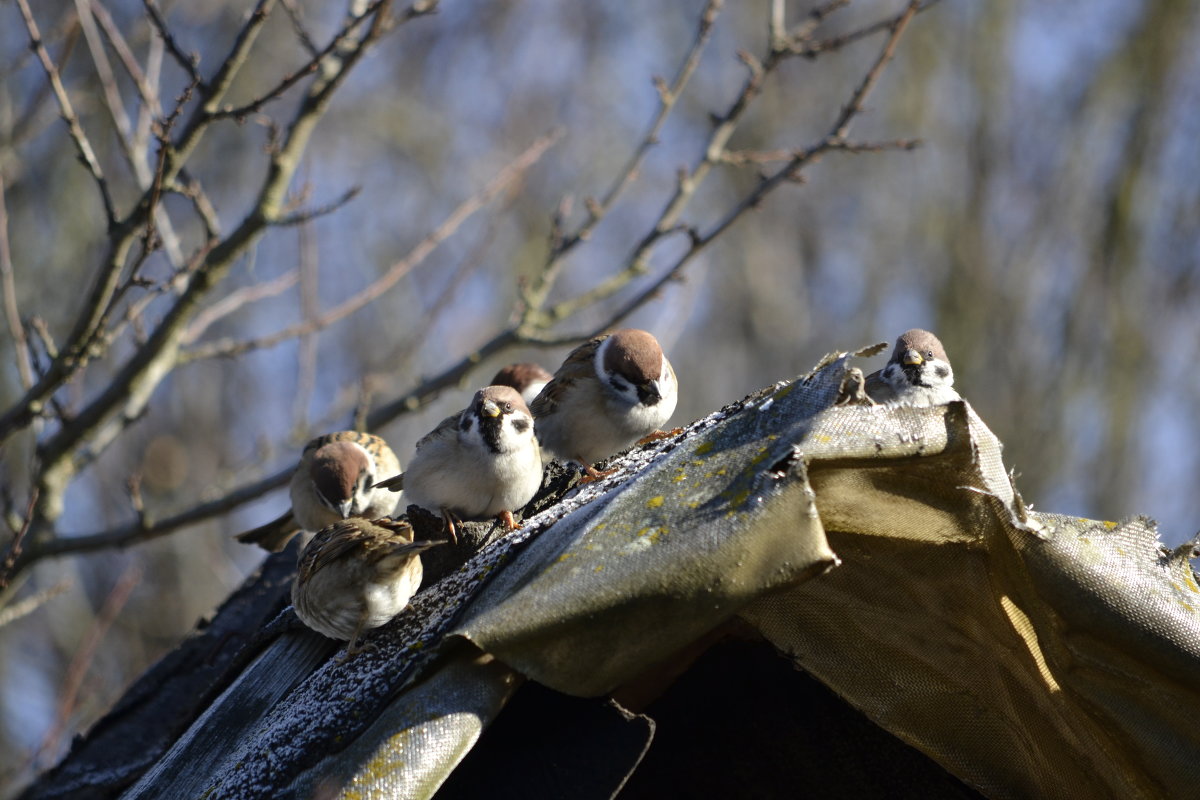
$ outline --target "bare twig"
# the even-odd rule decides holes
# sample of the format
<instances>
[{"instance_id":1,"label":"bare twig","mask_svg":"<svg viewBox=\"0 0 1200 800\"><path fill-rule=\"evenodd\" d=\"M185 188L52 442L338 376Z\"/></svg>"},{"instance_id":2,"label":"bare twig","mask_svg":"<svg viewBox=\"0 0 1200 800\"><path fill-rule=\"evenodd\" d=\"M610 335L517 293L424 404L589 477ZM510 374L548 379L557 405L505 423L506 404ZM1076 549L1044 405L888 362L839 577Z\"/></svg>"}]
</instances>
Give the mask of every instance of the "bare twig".
<instances>
[{"instance_id":1,"label":"bare twig","mask_svg":"<svg viewBox=\"0 0 1200 800\"><path fill-rule=\"evenodd\" d=\"M126 111L114 74L102 41L96 18L92 12L94 3L90 0L75 0L75 6L101 89L105 105L113 122L122 154L134 175L141 190L149 188L153 180L153 175L146 159L146 152L139 150L135 141L135 131ZM169 218L160 207L152 219L157 219L158 227L161 231L164 248L172 264L179 265L183 260L182 250Z\"/></svg>"},{"instance_id":2,"label":"bare twig","mask_svg":"<svg viewBox=\"0 0 1200 800\"><path fill-rule=\"evenodd\" d=\"M765 151L725 151L722 155L722 162L736 166L755 166L803 158L806 151L790 149L778 149ZM895 139L895 140L831 143L828 149L851 153L871 153L892 150L910 151L919 147L924 143L919 139Z\"/></svg>"},{"instance_id":3,"label":"bare twig","mask_svg":"<svg viewBox=\"0 0 1200 800\"><path fill-rule=\"evenodd\" d=\"M296 285L299 279L298 271L293 269L272 280L234 290L219 301L197 314L183 336L182 343L186 345L194 342L214 323L245 306L263 299L276 296Z\"/></svg>"},{"instance_id":4,"label":"bare twig","mask_svg":"<svg viewBox=\"0 0 1200 800\"><path fill-rule=\"evenodd\" d=\"M769 44L773 51L785 46L787 36L786 31L786 13L785 0L771 0L771 9L768 26Z\"/></svg>"},{"instance_id":5,"label":"bare twig","mask_svg":"<svg viewBox=\"0 0 1200 800\"><path fill-rule=\"evenodd\" d=\"M90 0L89 8L113 49L117 55L121 64L137 88L144 105L155 115L162 116L162 110L158 94L153 85L153 81L143 69L110 13L100 0ZM151 42L163 42L162 36L151 38Z\"/></svg>"},{"instance_id":6,"label":"bare twig","mask_svg":"<svg viewBox=\"0 0 1200 800\"><path fill-rule=\"evenodd\" d=\"M310 224L301 224L298 230L300 290L300 304L303 323L312 323L319 315L318 272L319 258ZM295 430L304 430L308 420L308 411L316 385L317 351L317 339L314 332L299 337L297 357L297 386L294 399L293 416Z\"/></svg>"},{"instance_id":7,"label":"bare twig","mask_svg":"<svg viewBox=\"0 0 1200 800\"><path fill-rule=\"evenodd\" d=\"M895 19L890 27L891 33L878 57L854 92L838 118L828 138L839 144L844 143L852 120L862 110L864 101L876 85L884 69L893 57L896 45L911 20L923 5L917 0L912 0L904 12Z\"/></svg>"},{"instance_id":8,"label":"bare twig","mask_svg":"<svg viewBox=\"0 0 1200 800\"><path fill-rule=\"evenodd\" d=\"M760 60L747 53L738 53L749 72L740 91L725 113L714 117L714 126L699 162L690 171L680 170L674 193L654 226L635 247L624 268L602 281L590 290L543 309L528 309L524 335L531 340L559 343L578 339L573 336L548 337L542 334L558 323L613 296L636 278L649 272L649 255L664 237L683 231L692 236L692 247L665 274L670 277L658 280L610 318L609 325L615 324L649 300L668 279L673 279L687 262L711 241L712 236L702 236L679 224L683 212L714 166L727 161L727 145L748 108L761 91L765 80L783 60L796 54L791 48L770 49L765 59ZM829 135L815 147L794 152L780 171L766 179L713 230L716 235L722 232L745 211L757 204L781 182L795 180L801 167L811 163L831 149L848 149L845 137L850 122L862 109L862 103L877 81L908 21L923 7L914 1L906 10L874 30L888 30L892 32L881 54L842 110ZM829 13L845 4L845 0L832 0L813 10L794 36L809 37Z\"/></svg>"},{"instance_id":9,"label":"bare twig","mask_svg":"<svg viewBox=\"0 0 1200 800\"><path fill-rule=\"evenodd\" d=\"M72 552L91 546L98 540L65 543L54 537L50 523L61 515L63 495L82 462L76 448L90 441L101 446L111 440L111 433L135 421L144 411L154 390L179 364L181 340L202 299L223 279L239 256L254 244L260 234L283 216L288 187L317 122L323 116L335 91L368 49L392 24L389 3L383 1L362 34L346 42L308 89L272 154L256 202L250 212L227 237L203 249L193 268L178 276L180 295L163 314L145 340L96 397L40 444L39 453L41 470L35 478L40 494L35 514L35 548L27 548L14 565L15 572L61 547ZM229 57L207 88L208 96L199 118L194 115L180 141L193 148L209 112L248 55L249 41L255 36L274 0L261 0L239 34ZM184 150L171 148L163 181L170 182L182 167ZM152 523L138 521L134 537L153 535L145 530ZM150 212L148 197L137 208L143 221ZM53 377L44 378L47 386L62 378L62 364ZM126 541L129 534L117 534L106 543ZM34 413L35 402L15 414ZM122 235L118 240L127 251L130 237ZM118 273L105 266L105 278ZM412 11L406 19L428 12ZM106 317L104 310L97 312L101 321ZM104 297L112 298L116 285Z\"/></svg>"},{"instance_id":10,"label":"bare twig","mask_svg":"<svg viewBox=\"0 0 1200 800\"><path fill-rule=\"evenodd\" d=\"M622 193L636 178L649 149L657 143L660 132L699 64L700 58L711 37L717 16L723 5L723 0L710 0L701 15L696 35L670 85L656 79L660 104L644 136L601 201L587 203L588 217L571 235L555 235L547 261L540 272L526 287L523 299L527 325L534 322L534 316L544 304L568 254L581 242L589 238L593 230L606 216Z\"/></svg>"},{"instance_id":11,"label":"bare twig","mask_svg":"<svg viewBox=\"0 0 1200 800\"><path fill-rule=\"evenodd\" d=\"M612 315L601 329L615 325L638 309L663 288L667 282L677 279L684 266L747 212L759 206L767 195L783 183L795 178L801 168L818 160L825 152L847 148L845 137L855 116L861 112L864 101L876 85L884 69L893 56L897 44L912 18L923 6L914 0L890 25L891 33L877 57L838 116L826 137L815 146L797 152L785 165L763 180L705 234L693 233L691 246L669 269Z\"/></svg>"},{"instance_id":12,"label":"bare twig","mask_svg":"<svg viewBox=\"0 0 1200 800\"><path fill-rule=\"evenodd\" d=\"M855 142L851 141L832 142L829 149L852 154L865 153L875 153L889 151L910 151L923 146L924 142L920 139L897 139L893 140Z\"/></svg>"},{"instance_id":13,"label":"bare twig","mask_svg":"<svg viewBox=\"0 0 1200 800\"><path fill-rule=\"evenodd\" d=\"M52 599L68 590L72 584L69 579L63 579L49 587L26 598L0 609L0 629L5 626L32 613Z\"/></svg>"},{"instance_id":14,"label":"bare twig","mask_svg":"<svg viewBox=\"0 0 1200 800\"><path fill-rule=\"evenodd\" d=\"M181 354L181 361L188 361L217 357L231 357L255 350L274 346L285 341L320 330L358 311L373 302L424 260L471 216L520 178L562 136L561 131L556 130L538 139L519 156L507 165L480 190L462 202L447 218L428 234L403 258L395 263L378 279L351 298L310 320L296 324L274 334L254 340L221 340L196 347Z\"/></svg>"},{"instance_id":15,"label":"bare twig","mask_svg":"<svg viewBox=\"0 0 1200 800\"><path fill-rule=\"evenodd\" d=\"M489 247L495 236L499 217L494 216L489 220L488 229L481 237L469 255L462 260L437 297L427 306L427 310L416 326L416 330L430 330L436 325L441 317L454 309L453 298L469 277L486 263ZM412 337L398 349L392 365L393 372L403 374L408 363L424 345L423 339ZM359 405L365 402L365 398L359 400Z\"/></svg>"},{"instance_id":16,"label":"bare twig","mask_svg":"<svg viewBox=\"0 0 1200 800\"><path fill-rule=\"evenodd\" d=\"M0 565L0 590L8 586L15 571L15 566L22 556L24 539L27 535L33 521L37 500L38 491L35 486L29 497L21 526L16 532L6 551L3 561Z\"/></svg>"},{"instance_id":17,"label":"bare twig","mask_svg":"<svg viewBox=\"0 0 1200 800\"><path fill-rule=\"evenodd\" d=\"M117 580L100 610L83 636L69 665L60 695L55 721L39 746L39 755L56 754L58 743L67 727L74 712L85 675L95 656L96 652L112 624L126 604L142 576L141 567L132 564Z\"/></svg>"},{"instance_id":18,"label":"bare twig","mask_svg":"<svg viewBox=\"0 0 1200 800\"><path fill-rule=\"evenodd\" d=\"M143 4L152 23L171 56L187 74L191 82L196 85L203 85L203 80L199 70L200 55L194 53L190 54L184 53L182 49L178 44L153 0L143 0Z\"/></svg>"},{"instance_id":19,"label":"bare twig","mask_svg":"<svg viewBox=\"0 0 1200 800\"><path fill-rule=\"evenodd\" d=\"M816 41L800 39L793 39L789 44L789 50L792 54L812 58L825 53L835 51L855 42L886 30L892 30L897 21L897 17L889 17L842 35L823 40ZM917 11L921 12L935 5L940 0L926 0L918 5Z\"/></svg>"},{"instance_id":20,"label":"bare twig","mask_svg":"<svg viewBox=\"0 0 1200 800\"><path fill-rule=\"evenodd\" d=\"M107 224L111 227L116 224L117 213L106 179L87 136L78 120L57 68L47 52L27 0L17 0L31 45L47 76L58 103L60 115L68 127L69 133L80 159L88 170L99 192L104 207Z\"/></svg>"},{"instance_id":21,"label":"bare twig","mask_svg":"<svg viewBox=\"0 0 1200 800\"><path fill-rule=\"evenodd\" d=\"M783 42L771 41L772 52L789 51L794 55L798 55L797 48L804 43L809 42L812 36L823 21L835 11L850 4L848 0L826 0L828 1L811 9L804 20L787 36Z\"/></svg>"},{"instance_id":22,"label":"bare twig","mask_svg":"<svg viewBox=\"0 0 1200 800\"><path fill-rule=\"evenodd\" d=\"M221 243L206 244L206 279L188 283L188 293L167 316L157 340L150 338L151 349L142 348L117 378L122 391L130 391L132 383L151 377L145 388L156 384L170 369L161 372L165 350L176 347L176 329L193 309L196 300L212 288L227 269L233 258L253 241L266 226L278 220L288 179L296 167L295 158L305 145L317 120L322 116L332 94L366 49L397 21L388 15L391 0L378 0L370 6L377 9L365 33L347 42L314 82L296 112L287 133L288 144L274 149L269 171L252 214ZM154 208L152 190L147 191L125 219L110 225L108 249L73 328L59 354L32 387L0 416L0 442L42 413L54 394L95 356L92 349L120 282L120 277L132 245ZM199 84L204 99L166 152L165 163L159 173L163 187L175 187L186 162L201 139L232 80L242 66L275 0L260 0L238 34L230 52L209 84ZM59 464L65 448L92 429L99 419L122 403L121 397L106 391L84 416L86 421L61 432L47 445ZM210 231L216 231L216 218L199 192L193 198ZM404 21L432 12L437 4L424 1L408 8L401 17ZM135 393L127 417L149 398ZM146 0L152 17L157 15L153 5ZM67 476L61 472L54 481L61 482ZM183 107L187 92L172 117ZM163 23L159 34L169 35ZM199 72L189 72L198 83ZM18 0L26 10L28 0ZM347 24L357 25L359 17Z\"/></svg>"},{"instance_id":23,"label":"bare twig","mask_svg":"<svg viewBox=\"0 0 1200 800\"><path fill-rule=\"evenodd\" d=\"M95 533L63 536L32 544L19 555L14 565L14 574L42 558L84 553L129 546L158 538L173 532L225 514L257 499L267 492L285 485L295 470L294 464L287 468L181 512L159 520L148 514L143 518L121 526Z\"/></svg>"},{"instance_id":24,"label":"bare twig","mask_svg":"<svg viewBox=\"0 0 1200 800\"><path fill-rule=\"evenodd\" d=\"M3 173L0 170L0 288L3 292L4 311L8 329L14 345L14 354L22 387L26 390L33 385L33 376L25 330L20 318L14 272L8 235L8 220L5 197L6 191Z\"/></svg>"},{"instance_id":25,"label":"bare twig","mask_svg":"<svg viewBox=\"0 0 1200 800\"><path fill-rule=\"evenodd\" d=\"M332 214L353 200L361 192L361 187L352 187L336 200L318 207L292 213L281 217L272 223L277 227L282 227L302 225L312 221L320 217Z\"/></svg>"},{"instance_id":26,"label":"bare twig","mask_svg":"<svg viewBox=\"0 0 1200 800\"><path fill-rule=\"evenodd\" d=\"M282 5L301 44L310 55L315 55L318 51L313 39L303 23L302 13L294 0L281 0Z\"/></svg>"},{"instance_id":27,"label":"bare twig","mask_svg":"<svg viewBox=\"0 0 1200 800\"><path fill-rule=\"evenodd\" d=\"M259 111L267 104L280 97L299 82L315 73L323 61L337 51L366 19L388 0L374 0L363 13L355 16L321 49L313 53L309 60L295 71L287 75L274 87L248 103L238 106L227 106L213 111L210 115L212 119L232 118L240 121Z\"/></svg>"},{"instance_id":28,"label":"bare twig","mask_svg":"<svg viewBox=\"0 0 1200 800\"><path fill-rule=\"evenodd\" d=\"M49 359L53 359L58 357L58 349L44 319L39 316L34 316L28 319L29 326L36 335L38 341L42 346L43 350Z\"/></svg>"},{"instance_id":29,"label":"bare twig","mask_svg":"<svg viewBox=\"0 0 1200 800\"><path fill-rule=\"evenodd\" d=\"M221 237L221 225L216 211L197 180L188 175L187 170L180 171L179 179L171 182L168 188L172 191L188 198L192 203L194 209L203 222L206 235L210 243L214 243Z\"/></svg>"},{"instance_id":30,"label":"bare twig","mask_svg":"<svg viewBox=\"0 0 1200 800\"><path fill-rule=\"evenodd\" d=\"M193 84L199 87L203 102L194 112L173 144L171 156L164 177L168 182L174 179L197 145L208 128L225 94L245 63L254 44L274 5L275 0L259 0L238 33L230 51L210 81L203 82L197 70L190 71ZM164 23L159 29L169 50L175 52L171 40L166 38L166 27ZM152 8L152 0L144 0L148 9Z\"/></svg>"}]
</instances>

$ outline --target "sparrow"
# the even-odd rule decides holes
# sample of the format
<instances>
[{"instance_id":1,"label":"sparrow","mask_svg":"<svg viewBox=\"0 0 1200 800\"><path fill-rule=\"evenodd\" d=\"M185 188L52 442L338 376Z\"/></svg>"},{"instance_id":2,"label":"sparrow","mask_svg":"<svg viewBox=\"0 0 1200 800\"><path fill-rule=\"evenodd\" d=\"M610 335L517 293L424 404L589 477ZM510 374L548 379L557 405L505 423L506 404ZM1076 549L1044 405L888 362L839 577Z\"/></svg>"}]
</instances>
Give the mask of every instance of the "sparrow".
<instances>
[{"instance_id":1,"label":"sparrow","mask_svg":"<svg viewBox=\"0 0 1200 800\"><path fill-rule=\"evenodd\" d=\"M445 419L431 432L418 441L411 463L403 474L381 482L377 486L397 491L403 490L407 503L441 514L445 520L451 541L457 542L456 521L499 517L509 531L517 528L512 512L525 506L540 488L542 477L541 453L533 428L533 420L523 399L513 387L492 385L477 391L470 406L459 413Z\"/></svg>"},{"instance_id":2,"label":"sparrow","mask_svg":"<svg viewBox=\"0 0 1200 800\"><path fill-rule=\"evenodd\" d=\"M403 610L420 585L423 573L420 553L444 541L413 541L413 530L407 521L383 518L374 520L352 517L322 528L303 550L291 593L292 603L297 616L308 627L328 637L349 642L345 656L355 655L358 638L363 631L383 625Z\"/></svg>"},{"instance_id":3,"label":"sparrow","mask_svg":"<svg viewBox=\"0 0 1200 800\"><path fill-rule=\"evenodd\" d=\"M894 405L926 406L941 405L961 398L953 386L953 373L949 360L941 343L935 335L922 329L911 329L898 338L891 356L885 367L866 377L866 391L873 401Z\"/></svg>"},{"instance_id":4,"label":"sparrow","mask_svg":"<svg viewBox=\"0 0 1200 800\"><path fill-rule=\"evenodd\" d=\"M528 406L553 377L547 370L535 363L524 362L511 364L498 371L491 381L490 385L499 385L510 386L518 391Z\"/></svg>"},{"instance_id":5,"label":"sparrow","mask_svg":"<svg viewBox=\"0 0 1200 800\"><path fill-rule=\"evenodd\" d=\"M573 350L532 405L538 439L546 452L562 460L576 461L583 466L589 480L602 476L591 464L626 448L658 430L672 415L678 399L678 387L675 373L654 336L643 330L623 329L610 334L598 336Z\"/></svg>"},{"instance_id":6,"label":"sparrow","mask_svg":"<svg viewBox=\"0 0 1200 800\"><path fill-rule=\"evenodd\" d=\"M341 431L313 439L304 448L299 465L290 482L291 509L276 520L236 536L242 543L257 544L270 552L279 552L299 530L316 531L343 519L354 517L378 518L391 515L401 499L388 490L371 488L377 477L400 471L400 463L392 450L382 438L372 434L354 431Z\"/></svg>"}]
</instances>

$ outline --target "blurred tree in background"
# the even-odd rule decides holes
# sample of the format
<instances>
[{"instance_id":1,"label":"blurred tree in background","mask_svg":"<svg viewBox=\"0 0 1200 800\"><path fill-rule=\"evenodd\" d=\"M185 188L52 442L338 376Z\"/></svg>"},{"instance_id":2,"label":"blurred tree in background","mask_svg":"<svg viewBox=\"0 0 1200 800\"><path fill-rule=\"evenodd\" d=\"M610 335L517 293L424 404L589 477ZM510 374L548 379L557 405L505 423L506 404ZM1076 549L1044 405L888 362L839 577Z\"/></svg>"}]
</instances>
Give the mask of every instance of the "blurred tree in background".
<instances>
[{"instance_id":1,"label":"blurred tree in background","mask_svg":"<svg viewBox=\"0 0 1200 800\"><path fill-rule=\"evenodd\" d=\"M885 71L883 57L911 15L899 1L784 8L784 2L633 4L524 2L421 4L93 0L13 0L0 4L0 259L6 337L0 353L0 478L9 536L23 532L0 605L0 779L11 784L58 760L70 739L249 573L262 557L230 536L275 516L288 503L280 488L304 440L362 422L384 434L405 462L415 441L507 361L534 358L553 370L571 342L618 320L655 332L682 380L676 423L690 420L767 383L805 371L825 353L887 339L914 325L937 331L954 362L958 386L1004 442L1024 496L1042 509L1109 519L1149 512L1172 544L1191 536L1200 516L1200 376L1200 270L1200 8L1186 1L937 3L912 20Z\"/></svg>"}]
</instances>

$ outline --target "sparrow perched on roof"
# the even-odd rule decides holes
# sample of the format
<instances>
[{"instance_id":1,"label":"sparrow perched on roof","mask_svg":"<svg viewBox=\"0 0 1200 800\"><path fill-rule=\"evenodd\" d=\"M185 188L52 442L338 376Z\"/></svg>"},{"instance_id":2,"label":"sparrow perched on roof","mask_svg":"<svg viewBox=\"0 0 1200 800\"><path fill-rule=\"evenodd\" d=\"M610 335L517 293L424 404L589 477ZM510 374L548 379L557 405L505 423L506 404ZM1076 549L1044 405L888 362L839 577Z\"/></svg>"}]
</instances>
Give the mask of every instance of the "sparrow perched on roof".
<instances>
[{"instance_id":1,"label":"sparrow perched on roof","mask_svg":"<svg viewBox=\"0 0 1200 800\"><path fill-rule=\"evenodd\" d=\"M299 465L290 482L291 509L276 520L236 536L240 542L259 545L269 551L278 553L299 530L316 531L350 516L376 518L391 515L401 499L385 489L372 489L373 482L380 476L394 474L401 469L396 455L383 439L373 434L354 431L341 431L313 439L304 448Z\"/></svg>"},{"instance_id":2,"label":"sparrow perched on roof","mask_svg":"<svg viewBox=\"0 0 1200 800\"><path fill-rule=\"evenodd\" d=\"M533 430L533 420L525 403L515 389L507 386L489 386L477 391L470 406L459 413L445 419L430 433L417 442L416 451L408 468L402 475L380 482L377 486L404 492L406 502L442 514L452 540L456 542L455 519L484 519L498 515L510 530L517 528L511 512L525 506L541 487L542 463L539 445Z\"/></svg>"},{"instance_id":3,"label":"sparrow perched on roof","mask_svg":"<svg viewBox=\"0 0 1200 800\"><path fill-rule=\"evenodd\" d=\"M953 387L953 372L947 355L941 343L935 335L922 329L911 329L897 339L890 359L885 367L866 377L866 390L873 401L895 405L928 406L944 404L961 397Z\"/></svg>"},{"instance_id":4,"label":"sparrow perched on roof","mask_svg":"<svg viewBox=\"0 0 1200 800\"><path fill-rule=\"evenodd\" d=\"M358 637L363 631L383 625L403 610L420 585L423 572L419 553L442 542L430 541L413 542L413 528L404 520L348 518L321 529L303 550L292 589L292 602L297 615L305 625L328 637L348 641L346 656L355 654Z\"/></svg>"},{"instance_id":5,"label":"sparrow perched on roof","mask_svg":"<svg viewBox=\"0 0 1200 800\"><path fill-rule=\"evenodd\" d=\"M491 385L499 385L510 386L518 391L527 405L531 404L536 397L553 376L541 366L535 363L525 362L510 364L498 371L491 381Z\"/></svg>"},{"instance_id":6,"label":"sparrow perched on roof","mask_svg":"<svg viewBox=\"0 0 1200 800\"><path fill-rule=\"evenodd\" d=\"M600 476L591 464L626 448L657 430L667 422L676 407L678 392L675 373L654 336L643 330L624 329L597 337L573 350L532 404L538 438L546 451L561 460L572 460L582 464L591 479Z\"/></svg>"}]
</instances>

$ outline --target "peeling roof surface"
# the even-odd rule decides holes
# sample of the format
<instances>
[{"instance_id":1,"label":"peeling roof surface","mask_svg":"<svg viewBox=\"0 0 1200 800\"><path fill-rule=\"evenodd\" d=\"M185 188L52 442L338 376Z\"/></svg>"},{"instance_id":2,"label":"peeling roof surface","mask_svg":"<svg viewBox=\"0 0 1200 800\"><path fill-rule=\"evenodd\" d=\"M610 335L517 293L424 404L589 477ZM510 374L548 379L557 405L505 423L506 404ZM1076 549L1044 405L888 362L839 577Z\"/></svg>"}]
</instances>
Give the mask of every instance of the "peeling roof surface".
<instances>
[{"instance_id":1,"label":"peeling roof surface","mask_svg":"<svg viewBox=\"0 0 1200 800\"><path fill-rule=\"evenodd\" d=\"M290 631L271 643L126 797L191 796L234 798L309 796L318 789L340 797L430 797L437 791L526 677L571 696L606 696L730 621L747 626L873 721L990 797L1061 795L1179 796L1200 777L1200 738L1192 731L1200 709L1200 590L1186 552L1165 553L1149 520L1106 524L1029 511L1014 489L994 436L965 401L926 409L836 403L855 354L833 354L806 378L776 385L693 423L677 436L637 449L615 462L618 471L602 481L578 487L415 597L409 608L370 640L374 647L344 663L308 631Z\"/></svg>"}]
</instances>

